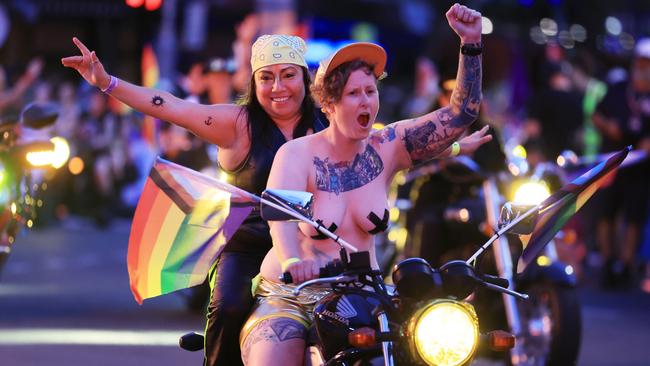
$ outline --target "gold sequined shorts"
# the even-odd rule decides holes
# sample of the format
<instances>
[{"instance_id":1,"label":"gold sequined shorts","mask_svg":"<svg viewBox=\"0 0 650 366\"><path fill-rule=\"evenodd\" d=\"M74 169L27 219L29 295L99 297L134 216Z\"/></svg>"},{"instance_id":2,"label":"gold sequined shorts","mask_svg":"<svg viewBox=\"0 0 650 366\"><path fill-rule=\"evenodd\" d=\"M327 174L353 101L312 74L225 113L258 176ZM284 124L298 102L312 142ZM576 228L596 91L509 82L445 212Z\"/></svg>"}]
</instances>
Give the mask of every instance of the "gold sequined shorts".
<instances>
[{"instance_id":1,"label":"gold sequined shorts","mask_svg":"<svg viewBox=\"0 0 650 366\"><path fill-rule=\"evenodd\" d=\"M311 286L303 289L297 297L291 294L296 285L288 285L276 283L261 279L261 280L255 291L256 301L251 314L241 330L240 337L240 343L243 347L246 338L259 323L264 320L274 318L290 318L309 328L313 321L313 309L316 302L332 292L331 287L327 286Z\"/></svg>"}]
</instances>

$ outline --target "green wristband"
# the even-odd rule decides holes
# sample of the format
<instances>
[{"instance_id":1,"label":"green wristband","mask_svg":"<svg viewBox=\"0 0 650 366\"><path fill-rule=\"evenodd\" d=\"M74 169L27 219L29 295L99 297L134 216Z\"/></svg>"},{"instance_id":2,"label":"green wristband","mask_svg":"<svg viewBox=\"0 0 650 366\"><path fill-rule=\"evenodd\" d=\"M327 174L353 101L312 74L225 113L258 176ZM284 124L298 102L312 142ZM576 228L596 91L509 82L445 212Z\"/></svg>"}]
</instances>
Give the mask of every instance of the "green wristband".
<instances>
[{"instance_id":1,"label":"green wristband","mask_svg":"<svg viewBox=\"0 0 650 366\"><path fill-rule=\"evenodd\" d=\"M456 140L451 146L451 150L450 157L454 157L460 154L460 145Z\"/></svg>"}]
</instances>

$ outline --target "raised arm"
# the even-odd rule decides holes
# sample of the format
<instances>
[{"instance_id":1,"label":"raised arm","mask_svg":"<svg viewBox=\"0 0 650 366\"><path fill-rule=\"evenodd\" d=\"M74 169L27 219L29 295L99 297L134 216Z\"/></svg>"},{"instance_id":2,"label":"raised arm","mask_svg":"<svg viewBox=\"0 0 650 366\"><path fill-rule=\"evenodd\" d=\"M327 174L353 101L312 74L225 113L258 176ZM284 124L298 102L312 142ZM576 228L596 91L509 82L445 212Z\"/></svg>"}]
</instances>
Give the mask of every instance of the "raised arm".
<instances>
[{"instance_id":1,"label":"raised arm","mask_svg":"<svg viewBox=\"0 0 650 366\"><path fill-rule=\"evenodd\" d=\"M20 99L39 76L43 67L43 62L39 57L30 61L26 70L13 87L10 89L0 93L0 111L9 105L15 103Z\"/></svg>"},{"instance_id":2,"label":"raised arm","mask_svg":"<svg viewBox=\"0 0 650 366\"><path fill-rule=\"evenodd\" d=\"M273 241L273 248L283 272L287 271L291 273L294 283L299 283L317 276L319 272L318 263L312 259L304 258L301 252L298 223L285 221L269 221L270 231ZM293 140L281 146L274 159L270 175L267 184L267 188L283 189L304 191L307 189L308 169L304 167L303 161L307 159L298 159L294 158L305 154L300 152L300 147Z\"/></svg>"},{"instance_id":3,"label":"raised arm","mask_svg":"<svg viewBox=\"0 0 650 366\"><path fill-rule=\"evenodd\" d=\"M236 128L237 119L240 115L241 107L232 104L214 105L202 105L189 102L176 97L170 93L150 88L146 88L134 85L125 81L116 79L117 83L110 91L110 95L133 108L141 112L159 119L173 123L189 130L206 141L223 148L227 148L234 144L241 129ZM80 51L81 55L66 57L61 60L64 66L75 69L90 84L106 91L111 83L111 77L105 70L94 51L90 51L82 42L75 37L73 41Z\"/></svg>"},{"instance_id":4,"label":"raised arm","mask_svg":"<svg viewBox=\"0 0 650 366\"><path fill-rule=\"evenodd\" d=\"M478 116L482 95L481 89L482 69L480 52L481 42L481 13L455 3L446 14L450 26L458 35L466 51L460 53L458 70L456 80L456 85L452 93L450 105L417 118L401 121L393 125L398 137L397 169L404 169L421 162L442 155L454 141L458 139L465 130Z\"/></svg>"}]
</instances>

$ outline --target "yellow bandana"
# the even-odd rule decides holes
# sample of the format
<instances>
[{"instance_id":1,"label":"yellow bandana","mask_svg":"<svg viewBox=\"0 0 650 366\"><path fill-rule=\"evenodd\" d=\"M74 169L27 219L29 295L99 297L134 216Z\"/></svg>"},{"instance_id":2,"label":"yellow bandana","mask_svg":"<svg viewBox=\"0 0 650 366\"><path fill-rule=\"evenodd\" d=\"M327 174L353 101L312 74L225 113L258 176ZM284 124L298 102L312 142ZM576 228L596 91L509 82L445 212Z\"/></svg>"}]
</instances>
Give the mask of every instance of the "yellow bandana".
<instances>
[{"instance_id":1,"label":"yellow bandana","mask_svg":"<svg viewBox=\"0 0 650 366\"><path fill-rule=\"evenodd\" d=\"M254 72L262 67L284 63L293 64L307 68L304 56L306 52L306 45L303 39L297 36L285 35L261 35L255 42L252 47L251 62L252 71Z\"/></svg>"}]
</instances>

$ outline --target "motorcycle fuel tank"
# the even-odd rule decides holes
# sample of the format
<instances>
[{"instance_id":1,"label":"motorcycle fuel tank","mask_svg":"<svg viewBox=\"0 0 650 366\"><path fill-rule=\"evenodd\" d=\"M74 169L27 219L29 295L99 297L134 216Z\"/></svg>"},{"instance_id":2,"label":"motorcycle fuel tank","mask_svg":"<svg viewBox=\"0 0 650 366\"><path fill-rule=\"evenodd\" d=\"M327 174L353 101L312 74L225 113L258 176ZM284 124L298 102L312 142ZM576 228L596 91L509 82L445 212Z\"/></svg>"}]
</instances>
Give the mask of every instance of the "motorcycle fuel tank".
<instances>
[{"instance_id":1,"label":"motorcycle fuel tank","mask_svg":"<svg viewBox=\"0 0 650 366\"><path fill-rule=\"evenodd\" d=\"M315 307L314 314L315 323L325 359L330 359L339 352L349 347L348 340L348 334L353 330L362 327L370 327L378 329L378 322L372 311L378 306L382 306L386 310L391 306L375 293L359 289L347 289L335 292L321 299Z\"/></svg>"}]
</instances>

